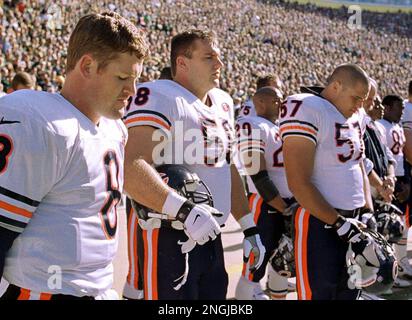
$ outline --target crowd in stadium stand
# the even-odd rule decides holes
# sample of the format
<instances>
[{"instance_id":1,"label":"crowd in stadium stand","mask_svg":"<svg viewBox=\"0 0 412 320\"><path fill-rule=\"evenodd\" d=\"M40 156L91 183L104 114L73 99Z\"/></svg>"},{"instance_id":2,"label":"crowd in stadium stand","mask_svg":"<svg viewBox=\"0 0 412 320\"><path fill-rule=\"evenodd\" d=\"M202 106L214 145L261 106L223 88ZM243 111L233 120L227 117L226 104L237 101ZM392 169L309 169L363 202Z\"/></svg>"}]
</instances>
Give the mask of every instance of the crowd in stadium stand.
<instances>
[{"instance_id":1,"label":"crowd in stadium stand","mask_svg":"<svg viewBox=\"0 0 412 320\"><path fill-rule=\"evenodd\" d=\"M25 71L35 76L37 89L58 92L64 79L66 47L69 33L80 16L92 11L114 10L146 29L152 52L150 60L146 62L141 81L157 79L161 69L169 64L169 42L173 35L189 27L208 27L216 31L220 40L222 58L225 65L220 85L234 97L244 99L253 91L256 77L265 73L274 72L283 80L288 94L297 92L300 86L325 83L325 75L330 74L334 67L343 62L358 62L368 73L378 81L382 94L397 93L405 96L412 66L412 45L411 41L412 27L412 15L406 13L386 14L382 13L362 12L362 30L355 30L348 27L349 14L347 8L337 9L318 8L313 5L300 5L283 1L229 0L115 0L61 1L37 0L15 1L5 1L1 7L0 46L2 53L0 57L1 82L5 91L9 90L13 76L20 71Z\"/></svg>"}]
</instances>

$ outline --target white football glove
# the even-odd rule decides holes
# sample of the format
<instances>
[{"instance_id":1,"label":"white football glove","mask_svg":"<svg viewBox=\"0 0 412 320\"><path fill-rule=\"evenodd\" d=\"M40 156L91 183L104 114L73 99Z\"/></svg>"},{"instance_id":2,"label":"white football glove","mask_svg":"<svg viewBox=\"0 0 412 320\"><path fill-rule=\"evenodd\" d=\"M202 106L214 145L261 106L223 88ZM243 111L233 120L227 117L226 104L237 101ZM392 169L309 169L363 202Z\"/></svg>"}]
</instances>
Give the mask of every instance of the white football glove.
<instances>
[{"instance_id":1,"label":"white football glove","mask_svg":"<svg viewBox=\"0 0 412 320\"><path fill-rule=\"evenodd\" d=\"M250 213L243 217L238 221L245 236L243 243L243 249L244 261L246 264L249 260L251 252L254 256L254 261L250 264L249 268L252 273L261 266L263 262L265 256L266 250L264 246L261 241L259 233L255 223L253 219L253 215Z\"/></svg>"},{"instance_id":2,"label":"white football glove","mask_svg":"<svg viewBox=\"0 0 412 320\"><path fill-rule=\"evenodd\" d=\"M176 219L180 221L184 224L185 229L190 238L197 242L197 244L202 245L211 239L214 240L221 231L219 225L213 216L218 216L216 217L223 215L219 211L209 206L205 205L195 205L190 201L186 201L179 210Z\"/></svg>"}]
</instances>

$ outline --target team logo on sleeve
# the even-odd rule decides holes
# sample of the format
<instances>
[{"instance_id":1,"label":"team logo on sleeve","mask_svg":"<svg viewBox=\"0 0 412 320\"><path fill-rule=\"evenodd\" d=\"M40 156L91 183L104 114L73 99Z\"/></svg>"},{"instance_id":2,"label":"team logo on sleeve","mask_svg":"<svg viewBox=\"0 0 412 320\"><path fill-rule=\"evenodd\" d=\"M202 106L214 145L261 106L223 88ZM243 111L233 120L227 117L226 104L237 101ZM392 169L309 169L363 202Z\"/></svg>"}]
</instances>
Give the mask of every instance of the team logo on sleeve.
<instances>
[{"instance_id":1,"label":"team logo on sleeve","mask_svg":"<svg viewBox=\"0 0 412 320\"><path fill-rule=\"evenodd\" d=\"M230 111L229 110L229 105L228 104L224 102L223 104L222 102L222 109L226 112Z\"/></svg>"}]
</instances>

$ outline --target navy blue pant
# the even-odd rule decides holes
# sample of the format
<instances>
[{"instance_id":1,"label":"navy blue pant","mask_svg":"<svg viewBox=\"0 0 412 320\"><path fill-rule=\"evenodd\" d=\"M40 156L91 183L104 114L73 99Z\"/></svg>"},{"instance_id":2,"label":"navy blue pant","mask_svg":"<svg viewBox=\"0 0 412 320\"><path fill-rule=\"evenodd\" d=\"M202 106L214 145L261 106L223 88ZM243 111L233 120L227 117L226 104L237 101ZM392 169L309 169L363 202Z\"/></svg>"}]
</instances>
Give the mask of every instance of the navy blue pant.
<instances>
[{"instance_id":1,"label":"navy blue pant","mask_svg":"<svg viewBox=\"0 0 412 320\"><path fill-rule=\"evenodd\" d=\"M355 289L348 288L348 276L346 264L346 255L348 248L348 244L341 240L334 229L330 228L325 228L325 224L300 207L297 211L294 218L294 224L295 230L294 237L296 270L297 276L296 280L298 296L298 300L355 300L361 291Z\"/></svg>"},{"instance_id":2,"label":"navy blue pant","mask_svg":"<svg viewBox=\"0 0 412 320\"><path fill-rule=\"evenodd\" d=\"M144 292L145 299L152 300L195 300L199 299L206 300L222 300L226 299L228 283L228 276L225 270L223 248L220 235L213 241L210 241L201 246L197 245L187 256L181 252L181 245L178 244L179 240L183 242L188 239L184 231L164 226L150 231L144 230L139 226L137 234L138 236L138 247L140 272L143 276ZM183 282L185 272L188 272L186 282L177 290L173 289Z\"/></svg>"}]
</instances>

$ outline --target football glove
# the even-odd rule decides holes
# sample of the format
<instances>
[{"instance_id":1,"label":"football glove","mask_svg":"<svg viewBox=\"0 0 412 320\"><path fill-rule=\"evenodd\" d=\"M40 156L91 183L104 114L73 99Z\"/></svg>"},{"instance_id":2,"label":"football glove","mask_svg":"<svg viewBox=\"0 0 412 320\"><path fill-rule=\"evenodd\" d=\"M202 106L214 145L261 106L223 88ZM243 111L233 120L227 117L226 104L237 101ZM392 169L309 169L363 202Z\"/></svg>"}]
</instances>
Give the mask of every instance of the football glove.
<instances>
[{"instance_id":1,"label":"football glove","mask_svg":"<svg viewBox=\"0 0 412 320\"><path fill-rule=\"evenodd\" d=\"M243 247L243 259L246 264L249 260L252 252L255 258L249 267L250 271L253 272L261 266L263 262L265 256L266 250L264 246L261 241L259 233L255 223L253 219L253 215L250 213L240 218L239 223L244 234Z\"/></svg>"},{"instance_id":2,"label":"football glove","mask_svg":"<svg viewBox=\"0 0 412 320\"><path fill-rule=\"evenodd\" d=\"M176 219L182 222L189 237L191 238L199 244L202 245L211 239L214 240L217 236L221 232L220 227L216 220L213 216L219 217L224 215L217 210L207 205L196 205L190 201L186 201L181 207L176 215Z\"/></svg>"}]
</instances>

